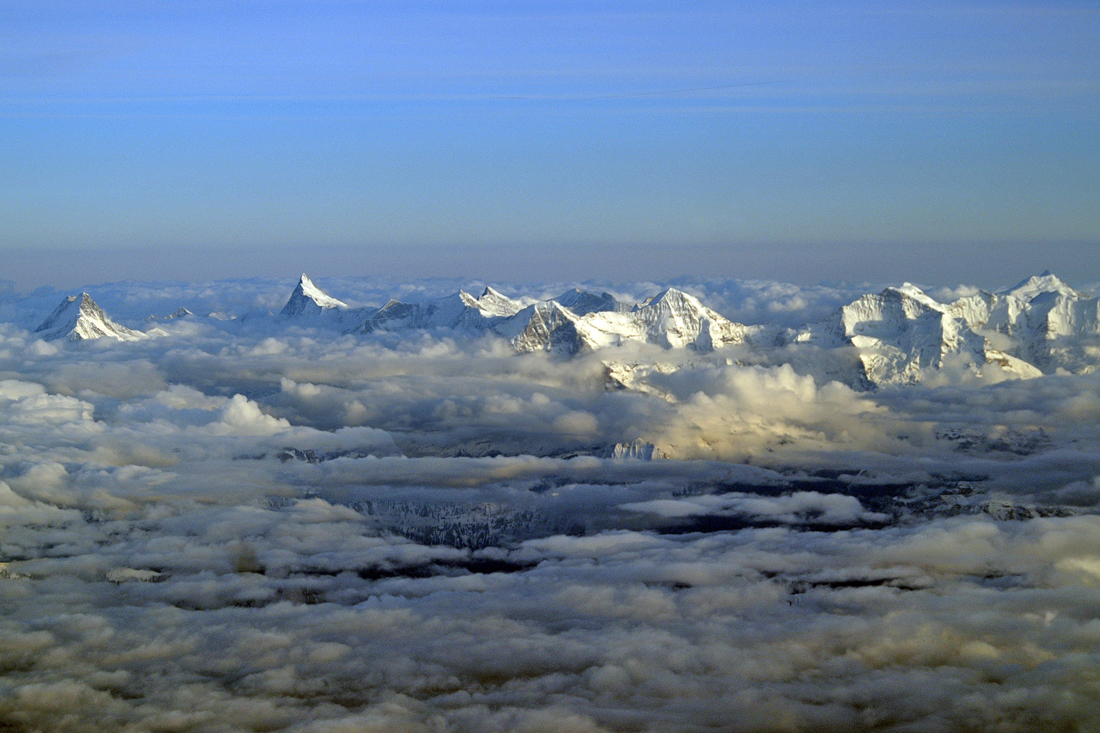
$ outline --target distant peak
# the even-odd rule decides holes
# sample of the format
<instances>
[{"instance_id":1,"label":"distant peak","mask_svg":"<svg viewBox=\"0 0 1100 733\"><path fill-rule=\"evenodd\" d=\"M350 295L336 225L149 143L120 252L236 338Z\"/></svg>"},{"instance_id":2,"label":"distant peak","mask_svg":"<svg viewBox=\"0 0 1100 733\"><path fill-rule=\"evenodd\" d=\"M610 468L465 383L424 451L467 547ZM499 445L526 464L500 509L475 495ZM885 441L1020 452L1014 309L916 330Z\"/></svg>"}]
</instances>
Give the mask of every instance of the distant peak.
<instances>
[{"instance_id":1,"label":"distant peak","mask_svg":"<svg viewBox=\"0 0 1100 733\"><path fill-rule=\"evenodd\" d=\"M648 298L635 308L638 309L656 306L663 304L673 307L687 304L695 308L703 307L697 299L685 292L675 288L669 287L655 295Z\"/></svg>"},{"instance_id":2,"label":"distant peak","mask_svg":"<svg viewBox=\"0 0 1100 733\"><path fill-rule=\"evenodd\" d=\"M285 316L298 316L310 311L348 308L347 304L331 296L315 285L307 275L303 273L290 298L280 313Z\"/></svg>"},{"instance_id":3,"label":"distant peak","mask_svg":"<svg viewBox=\"0 0 1100 733\"><path fill-rule=\"evenodd\" d=\"M297 288L308 297L316 300L318 295L326 298L330 297L325 292L315 285L309 277L303 273L300 278Z\"/></svg>"},{"instance_id":4,"label":"distant peak","mask_svg":"<svg viewBox=\"0 0 1100 733\"><path fill-rule=\"evenodd\" d=\"M133 340L146 337L143 333L131 330L110 320L87 292L82 292L78 295L66 296L52 313L35 329L35 333L44 333L43 338L47 340L65 339L72 340L92 339L107 336L122 340Z\"/></svg>"},{"instance_id":5,"label":"distant peak","mask_svg":"<svg viewBox=\"0 0 1100 733\"><path fill-rule=\"evenodd\" d=\"M479 309L483 315L491 317L507 317L515 314L523 307L520 303L505 295L490 286L486 286L480 297L475 302L473 306Z\"/></svg>"},{"instance_id":6,"label":"distant peak","mask_svg":"<svg viewBox=\"0 0 1100 733\"><path fill-rule=\"evenodd\" d=\"M565 292L553 300L580 316L594 312L625 312L631 310L630 307L620 302L613 296L606 292L598 294L575 288Z\"/></svg>"},{"instance_id":7,"label":"distant peak","mask_svg":"<svg viewBox=\"0 0 1100 733\"><path fill-rule=\"evenodd\" d=\"M1049 270L1045 270L1039 275L1031 277L1019 282L1016 286L1000 293L1014 296L1023 300L1030 300L1042 293L1057 293L1065 295L1077 295L1076 291Z\"/></svg>"},{"instance_id":8,"label":"distant peak","mask_svg":"<svg viewBox=\"0 0 1100 733\"><path fill-rule=\"evenodd\" d=\"M927 294L919 287L909 282L905 282L899 287L888 287L885 292L896 292L934 310L943 310L943 305Z\"/></svg>"}]
</instances>

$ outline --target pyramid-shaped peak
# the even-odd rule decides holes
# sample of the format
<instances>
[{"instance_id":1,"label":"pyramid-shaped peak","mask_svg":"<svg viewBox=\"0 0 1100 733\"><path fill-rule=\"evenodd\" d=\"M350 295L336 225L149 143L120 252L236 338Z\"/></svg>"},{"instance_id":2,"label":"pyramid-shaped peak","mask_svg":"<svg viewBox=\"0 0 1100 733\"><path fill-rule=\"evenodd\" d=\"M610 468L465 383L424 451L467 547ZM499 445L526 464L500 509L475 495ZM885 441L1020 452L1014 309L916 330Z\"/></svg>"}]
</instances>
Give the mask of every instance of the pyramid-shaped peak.
<instances>
[{"instance_id":1,"label":"pyramid-shaped peak","mask_svg":"<svg viewBox=\"0 0 1100 733\"><path fill-rule=\"evenodd\" d=\"M282 316L299 316L305 314L315 314L327 309L340 309L349 307L344 302L332 297L313 283L307 275L303 273L289 300L281 311Z\"/></svg>"},{"instance_id":2,"label":"pyramid-shaped peak","mask_svg":"<svg viewBox=\"0 0 1100 733\"><path fill-rule=\"evenodd\" d=\"M77 319L85 312L93 314L102 312L88 293L83 292L78 295L72 295L66 296L50 315L36 328L35 332L48 331L59 327L68 325L70 328L75 325Z\"/></svg>"},{"instance_id":3,"label":"pyramid-shaped peak","mask_svg":"<svg viewBox=\"0 0 1100 733\"><path fill-rule=\"evenodd\" d=\"M668 287L654 298L655 302L666 299L680 299L689 298L693 300L695 299L685 292L674 287Z\"/></svg>"},{"instance_id":4,"label":"pyramid-shaped peak","mask_svg":"<svg viewBox=\"0 0 1100 733\"><path fill-rule=\"evenodd\" d=\"M302 294L309 298L323 307L347 307L345 303L331 296L314 284L312 280L304 273L301 276L296 290L300 290Z\"/></svg>"},{"instance_id":5,"label":"pyramid-shaped peak","mask_svg":"<svg viewBox=\"0 0 1100 733\"><path fill-rule=\"evenodd\" d=\"M67 339L74 341L99 338L105 336L113 337L119 340L135 340L146 337L146 334L126 328L110 320L102 309L98 306L86 291L76 295L66 296L54 311L35 329L35 333L43 333L43 340Z\"/></svg>"},{"instance_id":6,"label":"pyramid-shaped peak","mask_svg":"<svg viewBox=\"0 0 1100 733\"><path fill-rule=\"evenodd\" d=\"M639 305L636 309L660 307L669 308L675 310L679 309L702 310L705 306L696 298L686 292L670 287L649 298Z\"/></svg>"}]
</instances>

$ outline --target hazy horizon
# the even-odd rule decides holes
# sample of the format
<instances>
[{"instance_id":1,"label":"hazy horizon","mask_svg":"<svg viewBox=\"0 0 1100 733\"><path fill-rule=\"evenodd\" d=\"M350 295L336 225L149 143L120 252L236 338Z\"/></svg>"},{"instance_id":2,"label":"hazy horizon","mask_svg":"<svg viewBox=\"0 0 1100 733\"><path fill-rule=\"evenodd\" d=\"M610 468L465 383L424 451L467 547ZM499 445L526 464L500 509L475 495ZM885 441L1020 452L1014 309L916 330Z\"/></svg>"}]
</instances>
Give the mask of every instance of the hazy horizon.
<instances>
[{"instance_id":1,"label":"hazy horizon","mask_svg":"<svg viewBox=\"0 0 1100 733\"><path fill-rule=\"evenodd\" d=\"M310 3L181 2L167 9L110 0L82 3L30 3L8 8L6 52L0 62L0 251L18 283L72 283L69 271L84 267L92 279L279 275L312 268L319 274L527 278L527 266L574 279L708 274L815 282L823 279L969 281L1048 269L1100 281L1088 251L1099 243L1100 80L1100 10L1087 3L900 2L884 4L603 2ZM301 251L300 262L274 263L250 253Z\"/></svg>"},{"instance_id":2,"label":"hazy horizon","mask_svg":"<svg viewBox=\"0 0 1100 733\"><path fill-rule=\"evenodd\" d=\"M957 289L866 294L852 288L718 281L634 308L657 284L643 281L608 298L565 298L577 307L502 298L436 300L454 281L393 284L343 276L316 283L350 304L398 297L411 305L361 311L300 297L284 314L293 279L120 283L95 289L99 309L76 301L60 312L56 291L0 300L0 727L79 733L189 728L229 733L330 731L656 733L758 733L769 730L972 731L976 724L1008 733L1087 729L1099 719L1096 602L1100 571L1100 299L1043 276L1010 294L988 297ZM561 294L548 285L520 295L542 298Z\"/></svg>"},{"instance_id":3,"label":"hazy horizon","mask_svg":"<svg viewBox=\"0 0 1100 733\"><path fill-rule=\"evenodd\" d=\"M1100 9L1095 0L779 0L81 0L5 2L0 42L0 731L283 733L760 733L773 730L926 733L1100 730ZM303 272L329 294L292 290Z\"/></svg>"},{"instance_id":4,"label":"hazy horizon","mask_svg":"<svg viewBox=\"0 0 1100 733\"><path fill-rule=\"evenodd\" d=\"M973 286L992 291L1011 286L1032 275L1049 270L1077 288L1100 282L1100 262L1091 256L1093 245L1046 245L1027 243L1015 245L942 245L919 248L865 247L857 256L829 247L810 253L799 247L755 248L742 254L721 246L670 249L655 244L591 249L583 256L570 256L556 248L493 248L472 246L408 248L400 247L302 247L221 249L216 247L181 248L153 253L139 248L21 250L9 253L2 279L16 292L29 292L42 287L61 290L128 281L198 282L250 278L294 279L303 272L319 279L357 277L406 283L429 279L482 282L509 285L551 282L669 282L675 280L765 280L802 285L918 283L927 286Z\"/></svg>"}]
</instances>

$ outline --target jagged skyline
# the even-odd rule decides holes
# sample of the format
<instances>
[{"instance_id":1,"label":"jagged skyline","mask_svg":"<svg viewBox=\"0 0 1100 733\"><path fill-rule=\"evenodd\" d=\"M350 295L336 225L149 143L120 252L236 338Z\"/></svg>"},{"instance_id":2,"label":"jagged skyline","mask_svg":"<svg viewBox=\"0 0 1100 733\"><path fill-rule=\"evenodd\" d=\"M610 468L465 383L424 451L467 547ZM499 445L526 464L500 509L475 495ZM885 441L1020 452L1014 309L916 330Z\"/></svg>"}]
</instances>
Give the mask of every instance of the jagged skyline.
<instances>
[{"instance_id":1,"label":"jagged skyline","mask_svg":"<svg viewBox=\"0 0 1100 733\"><path fill-rule=\"evenodd\" d=\"M176 728L312 733L339 728L428 732L572 730L581 733L768 731L778 719L797 730L968 731L978 722L1006 733L1083 729L1098 719L1095 592L1100 579L1100 301L1050 275L1037 275L999 293L902 285L871 292L755 282L680 283L676 288L740 322L773 323L789 342L673 345L675 329L713 318L687 298L652 283L612 286L586 294L552 283L529 292L482 286L457 294L453 283L278 280L106 284L80 295L0 293L0 727L95 733ZM566 354L527 349L490 329L547 300L628 327L645 338ZM344 328L377 316L391 297L410 319L351 334ZM86 316L100 338L44 340ZM142 329L145 339L111 338L112 321ZM663 304L676 319L632 319ZM324 315L369 307L348 325ZM1012 354L1044 369L1027 374L1005 357Z\"/></svg>"},{"instance_id":2,"label":"jagged skyline","mask_svg":"<svg viewBox=\"0 0 1100 733\"><path fill-rule=\"evenodd\" d=\"M770 321L748 324L731 321L686 291L666 285L632 305L607 292L591 292L576 287L546 299L523 294L512 298L487 285L477 297L462 289L448 295L405 302L391 296L384 305L353 307L327 293L303 273L280 311L211 314L217 321L245 323L278 336L288 328L308 329L330 337L428 333L466 339L493 337L505 340L516 353L545 352L568 358L592 352L606 353L609 384L650 393L660 392L619 360L629 345L651 345L673 351L686 349L701 355L739 346L735 359L760 364L795 365L822 382L837 380L857 390L937 379L941 381L1031 379L1058 372L1086 374L1100 367L1094 355L1100 348L1100 297L1077 291L1048 271L996 292L971 288L942 303L909 282L859 295L822 319L784 325ZM113 322L86 292L67 297L34 331L46 340L81 340L107 337L124 340L171 335L155 325L142 333ZM163 321L195 315L182 305Z\"/></svg>"}]
</instances>

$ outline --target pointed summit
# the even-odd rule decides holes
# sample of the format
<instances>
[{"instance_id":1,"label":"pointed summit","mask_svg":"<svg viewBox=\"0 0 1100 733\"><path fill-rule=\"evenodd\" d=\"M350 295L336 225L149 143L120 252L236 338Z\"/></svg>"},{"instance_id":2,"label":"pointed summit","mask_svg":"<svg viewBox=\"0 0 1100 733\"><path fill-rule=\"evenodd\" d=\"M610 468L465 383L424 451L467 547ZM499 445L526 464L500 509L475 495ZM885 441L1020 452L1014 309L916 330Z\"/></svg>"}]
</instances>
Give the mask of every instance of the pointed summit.
<instances>
[{"instance_id":1,"label":"pointed summit","mask_svg":"<svg viewBox=\"0 0 1100 733\"><path fill-rule=\"evenodd\" d=\"M318 287L303 273L289 300L279 314L285 317L315 316L331 309L344 309L348 308L347 304L330 296Z\"/></svg>"},{"instance_id":2,"label":"pointed summit","mask_svg":"<svg viewBox=\"0 0 1100 733\"><path fill-rule=\"evenodd\" d=\"M477 306L482 313L489 317L509 317L520 311L523 305L487 285L482 294L477 300Z\"/></svg>"},{"instance_id":3,"label":"pointed summit","mask_svg":"<svg viewBox=\"0 0 1100 733\"><path fill-rule=\"evenodd\" d=\"M88 293L83 292L79 295L67 296L51 314L35 329L35 333L42 333L43 340L52 340L67 339L71 341L94 339L106 336L125 341L137 340L146 337L146 334L122 326L110 320L103 311L92 299Z\"/></svg>"}]
</instances>

